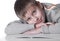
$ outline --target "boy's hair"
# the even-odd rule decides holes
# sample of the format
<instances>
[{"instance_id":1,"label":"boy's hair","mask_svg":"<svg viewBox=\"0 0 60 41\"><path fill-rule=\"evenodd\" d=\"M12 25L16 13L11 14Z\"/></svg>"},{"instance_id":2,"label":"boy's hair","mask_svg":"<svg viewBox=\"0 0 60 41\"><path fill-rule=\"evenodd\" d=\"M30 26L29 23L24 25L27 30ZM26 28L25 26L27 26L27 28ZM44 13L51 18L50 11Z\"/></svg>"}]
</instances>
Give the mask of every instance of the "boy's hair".
<instances>
[{"instance_id":1,"label":"boy's hair","mask_svg":"<svg viewBox=\"0 0 60 41\"><path fill-rule=\"evenodd\" d=\"M14 3L14 8L15 12L18 17L21 15L22 15L24 14L20 12L24 12L26 6L30 3L35 3L35 0L16 0L15 5Z\"/></svg>"}]
</instances>

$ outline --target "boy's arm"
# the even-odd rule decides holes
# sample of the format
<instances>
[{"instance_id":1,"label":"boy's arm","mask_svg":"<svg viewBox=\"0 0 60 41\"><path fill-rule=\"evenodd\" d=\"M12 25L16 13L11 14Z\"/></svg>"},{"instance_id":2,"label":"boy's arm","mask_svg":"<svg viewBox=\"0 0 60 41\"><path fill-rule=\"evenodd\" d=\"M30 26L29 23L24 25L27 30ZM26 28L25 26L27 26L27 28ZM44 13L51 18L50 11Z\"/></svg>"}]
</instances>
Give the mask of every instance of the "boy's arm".
<instances>
[{"instance_id":1,"label":"boy's arm","mask_svg":"<svg viewBox=\"0 0 60 41\"><path fill-rule=\"evenodd\" d=\"M56 23L54 24L50 23L46 23L46 27L45 25L41 25L41 27L36 29L33 29L29 31L24 32L23 34L40 34L38 33L43 34L60 34L60 23Z\"/></svg>"},{"instance_id":2,"label":"boy's arm","mask_svg":"<svg viewBox=\"0 0 60 41\"><path fill-rule=\"evenodd\" d=\"M35 29L29 30L29 31L24 32L23 34L39 34L40 33L40 34L43 34L43 33L48 33L48 27L46 23L39 23L39 24L35 24ZM45 28L45 31L44 31L44 28ZM49 24L51 24L50 22ZM42 27L42 26L44 26ZM45 27L43 28L43 27Z\"/></svg>"},{"instance_id":3,"label":"boy's arm","mask_svg":"<svg viewBox=\"0 0 60 41\"><path fill-rule=\"evenodd\" d=\"M34 28L34 24L23 24L18 22L20 21L14 21L16 22L12 22L9 24L8 25L5 29L5 33L8 34L19 34L23 32Z\"/></svg>"},{"instance_id":4,"label":"boy's arm","mask_svg":"<svg viewBox=\"0 0 60 41\"><path fill-rule=\"evenodd\" d=\"M55 23L54 25L50 25L49 28L49 32L52 34L60 34L60 23Z\"/></svg>"},{"instance_id":5,"label":"boy's arm","mask_svg":"<svg viewBox=\"0 0 60 41\"><path fill-rule=\"evenodd\" d=\"M42 34L42 29L40 28L35 28L37 29L32 29L27 31L21 34L31 34L29 35L33 34L31 35L36 34L40 34L38 33Z\"/></svg>"},{"instance_id":6,"label":"boy's arm","mask_svg":"<svg viewBox=\"0 0 60 41\"><path fill-rule=\"evenodd\" d=\"M54 25L51 25L49 26L49 31L50 33L54 33L54 34L60 34L60 13L59 10L55 9L57 13L55 13L56 15L54 17L52 16L52 20L53 20L53 22L55 22ZM60 9L59 7L58 9ZM53 13L52 15L54 15ZM60 7L60 6L59 6Z\"/></svg>"}]
</instances>

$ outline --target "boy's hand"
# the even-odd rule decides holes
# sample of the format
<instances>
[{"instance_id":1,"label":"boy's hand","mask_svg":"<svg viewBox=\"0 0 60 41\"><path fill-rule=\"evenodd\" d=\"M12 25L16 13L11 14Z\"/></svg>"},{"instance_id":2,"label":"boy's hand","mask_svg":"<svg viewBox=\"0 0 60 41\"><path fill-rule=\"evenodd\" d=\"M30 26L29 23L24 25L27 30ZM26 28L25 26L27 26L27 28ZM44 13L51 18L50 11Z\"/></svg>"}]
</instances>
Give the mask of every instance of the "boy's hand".
<instances>
[{"instance_id":1,"label":"boy's hand","mask_svg":"<svg viewBox=\"0 0 60 41\"><path fill-rule=\"evenodd\" d=\"M45 26L46 27L50 25L53 25L53 23L49 22L47 23L43 23L35 24L35 28L40 28L38 27Z\"/></svg>"},{"instance_id":2,"label":"boy's hand","mask_svg":"<svg viewBox=\"0 0 60 41\"><path fill-rule=\"evenodd\" d=\"M29 35L33 34L37 34L42 33L41 28L41 26L46 26L46 27L52 24L53 23L47 22L49 23L43 23L35 24L35 28L31 30L25 32L22 34L31 34Z\"/></svg>"},{"instance_id":3,"label":"boy's hand","mask_svg":"<svg viewBox=\"0 0 60 41\"><path fill-rule=\"evenodd\" d=\"M56 4L52 4L49 6L45 6L46 11L47 10L50 10L54 8L55 6L56 8Z\"/></svg>"},{"instance_id":4,"label":"boy's hand","mask_svg":"<svg viewBox=\"0 0 60 41\"><path fill-rule=\"evenodd\" d=\"M42 26L47 26L46 23L38 23L40 24L35 24L35 28L40 28Z\"/></svg>"},{"instance_id":5,"label":"boy's hand","mask_svg":"<svg viewBox=\"0 0 60 41\"><path fill-rule=\"evenodd\" d=\"M36 28L33 29L25 32L22 34L35 34L42 33L41 26L46 26L46 24L45 23L41 23L39 24L35 24Z\"/></svg>"}]
</instances>

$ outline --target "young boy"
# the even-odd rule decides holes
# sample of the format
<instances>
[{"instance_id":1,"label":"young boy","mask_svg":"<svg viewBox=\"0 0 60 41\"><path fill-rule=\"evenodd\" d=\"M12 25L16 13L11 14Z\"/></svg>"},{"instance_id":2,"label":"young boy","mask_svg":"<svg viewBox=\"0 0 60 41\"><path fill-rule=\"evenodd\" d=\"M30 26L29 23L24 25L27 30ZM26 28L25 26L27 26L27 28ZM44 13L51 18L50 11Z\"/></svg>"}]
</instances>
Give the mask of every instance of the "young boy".
<instances>
[{"instance_id":1,"label":"young boy","mask_svg":"<svg viewBox=\"0 0 60 41\"><path fill-rule=\"evenodd\" d=\"M55 4L54 6L54 4L46 3L39 3L38 1L34 0L16 0L14 7L14 9L16 13L17 17L19 17L20 20L12 22L13 23L8 24L8 25L5 30L6 34L33 34L44 33L42 34L47 33L56 33L54 34L59 33L60 33L60 26L59 28L60 24L59 21L60 23L60 8L59 4Z\"/></svg>"}]
</instances>

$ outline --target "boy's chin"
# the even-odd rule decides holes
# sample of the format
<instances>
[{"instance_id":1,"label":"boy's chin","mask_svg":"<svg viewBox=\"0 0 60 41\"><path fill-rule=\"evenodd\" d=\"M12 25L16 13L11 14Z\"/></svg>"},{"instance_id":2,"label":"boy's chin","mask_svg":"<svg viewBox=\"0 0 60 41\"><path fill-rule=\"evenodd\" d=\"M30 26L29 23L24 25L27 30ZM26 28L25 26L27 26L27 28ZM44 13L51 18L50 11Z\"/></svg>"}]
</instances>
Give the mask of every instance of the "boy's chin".
<instances>
[{"instance_id":1,"label":"boy's chin","mask_svg":"<svg viewBox=\"0 0 60 41\"><path fill-rule=\"evenodd\" d=\"M37 24L35 23L27 23L30 24Z\"/></svg>"}]
</instances>

